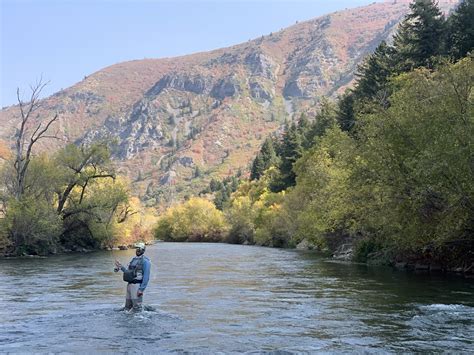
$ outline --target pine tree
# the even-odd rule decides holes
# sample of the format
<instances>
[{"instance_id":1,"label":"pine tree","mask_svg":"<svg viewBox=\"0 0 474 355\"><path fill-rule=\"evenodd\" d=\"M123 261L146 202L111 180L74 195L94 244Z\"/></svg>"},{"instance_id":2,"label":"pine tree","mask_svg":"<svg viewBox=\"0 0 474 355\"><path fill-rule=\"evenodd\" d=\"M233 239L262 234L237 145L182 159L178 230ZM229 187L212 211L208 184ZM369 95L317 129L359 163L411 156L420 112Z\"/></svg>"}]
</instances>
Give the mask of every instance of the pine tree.
<instances>
[{"instance_id":1,"label":"pine tree","mask_svg":"<svg viewBox=\"0 0 474 355\"><path fill-rule=\"evenodd\" d=\"M271 137L267 137L264 142L252 165L251 174L250 178L253 180L259 179L263 174L269 167L277 165L278 159L273 145L273 141Z\"/></svg>"},{"instance_id":2,"label":"pine tree","mask_svg":"<svg viewBox=\"0 0 474 355\"><path fill-rule=\"evenodd\" d=\"M448 27L450 33L448 43L449 46L448 51L454 59L459 59L465 57L468 53L473 51L474 47L474 0L463 0L454 13L448 18Z\"/></svg>"},{"instance_id":3,"label":"pine tree","mask_svg":"<svg viewBox=\"0 0 474 355\"><path fill-rule=\"evenodd\" d=\"M397 33L394 38L395 61L398 65L398 72L406 72L421 66L432 67L431 61L433 57L443 54L443 46L445 31L445 22L444 17L437 5L433 0L415 0L410 6L411 11L400 25Z\"/></svg>"},{"instance_id":4,"label":"pine tree","mask_svg":"<svg viewBox=\"0 0 474 355\"><path fill-rule=\"evenodd\" d=\"M355 124L354 100L354 96L353 92L348 91L341 97L338 102L337 115L337 121L342 131L347 131L345 132L351 131Z\"/></svg>"},{"instance_id":5,"label":"pine tree","mask_svg":"<svg viewBox=\"0 0 474 355\"><path fill-rule=\"evenodd\" d=\"M301 156L303 151L301 135L298 130L298 128L294 122L291 126L287 127L283 136L282 144L281 161L279 168L281 177L280 191L285 189L296 184L296 176L293 170L293 165Z\"/></svg>"},{"instance_id":6,"label":"pine tree","mask_svg":"<svg viewBox=\"0 0 474 355\"><path fill-rule=\"evenodd\" d=\"M393 49L387 45L386 41L382 41L373 54L367 57L361 65L359 65L356 75L358 79L354 91L356 98L363 101L376 99L381 95L385 95L388 89L388 82L390 77L393 73L392 64Z\"/></svg>"},{"instance_id":7,"label":"pine tree","mask_svg":"<svg viewBox=\"0 0 474 355\"><path fill-rule=\"evenodd\" d=\"M308 149L314 145L317 138L321 137L325 134L327 129L333 127L337 122L337 113L334 104L327 99L323 99L321 103L320 109L315 118L314 122L312 123L306 139L310 143Z\"/></svg>"},{"instance_id":8,"label":"pine tree","mask_svg":"<svg viewBox=\"0 0 474 355\"><path fill-rule=\"evenodd\" d=\"M259 152L255 158L252 165L250 177L250 180L257 180L262 176L265 169L265 166L263 158L261 153Z\"/></svg>"},{"instance_id":9,"label":"pine tree","mask_svg":"<svg viewBox=\"0 0 474 355\"><path fill-rule=\"evenodd\" d=\"M305 150L309 148L311 144L311 139L310 141L309 133L311 128L311 124L308 118L305 113L302 113L299 120L298 119L298 124L297 128L299 133L301 137L301 144L303 149Z\"/></svg>"}]
</instances>

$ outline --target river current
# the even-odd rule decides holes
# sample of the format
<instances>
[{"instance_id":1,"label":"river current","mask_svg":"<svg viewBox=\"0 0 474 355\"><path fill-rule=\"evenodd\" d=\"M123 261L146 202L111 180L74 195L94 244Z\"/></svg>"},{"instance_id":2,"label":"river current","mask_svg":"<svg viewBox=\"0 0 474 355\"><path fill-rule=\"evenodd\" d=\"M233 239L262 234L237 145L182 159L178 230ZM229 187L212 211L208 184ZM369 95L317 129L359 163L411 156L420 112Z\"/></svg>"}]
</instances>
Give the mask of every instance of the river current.
<instances>
[{"instance_id":1,"label":"river current","mask_svg":"<svg viewBox=\"0 0 474 355\"><path fill-rule=\"evenodd\" d=\"M384 268L333 261L310 252L221 244L158 243L147 248L146 254L152 261L151 278L143 301L151 310L136 313L117 311L124 304L125 286L120 274L112 272L115 258L126 264L134 254L134 250L74 254L42 258L0 259L0 352L99 352L120 353L133 352L264 353L363 352L367 353L432 352L474 352L474 281L450 276L409 273Z\"/></svg>"}]
</instances>

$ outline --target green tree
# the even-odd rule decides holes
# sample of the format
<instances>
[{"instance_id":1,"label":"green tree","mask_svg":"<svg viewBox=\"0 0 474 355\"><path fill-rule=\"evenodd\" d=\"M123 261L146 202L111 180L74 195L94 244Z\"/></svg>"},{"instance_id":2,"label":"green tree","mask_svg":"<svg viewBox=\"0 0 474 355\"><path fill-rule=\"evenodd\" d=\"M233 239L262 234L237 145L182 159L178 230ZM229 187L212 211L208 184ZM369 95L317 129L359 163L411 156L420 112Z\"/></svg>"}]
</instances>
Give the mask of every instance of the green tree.
<instances>
[{"instance_id":1,"label":"green tree","mask_svg":"<svg viewBox=\"0 0 474 355\"><path fill-rule=\"evenodd\" d=\"M393 64L392 57L393 53L393 49L387 45L385 41L382 41L373 54L367 57L362 64L358 66L356 76L358 79L354 90L354 94L359 101L378 101L382 106L386 106L386 102L389 92L389 79L393 72L392 68Z\"/></svg>"},{"instance_id":2,"label":"green tree","mask_svg":"<svg viewBox=\"0 0 474 355\"><path fill-rule=\"evenodd\" d=\"M323 99L319 110L306 135L306 140L308 143L304 150L309 150L317 141L321 137L325 134L328 129L333 127L337 122L337 113L334 104L325 99Z\"/></svg>"},{"instance_id":3,"label":"green tree","mask_svg":"<svg viewBox=\"0 0 474 355\"><path fill-rule=\"evenodd\" d=\"M474 66L471 58L467 58L458 63L447 65L434 72L420 70L398 77L395 82L396 90L392 96L390 108L383 112L361 118L363 128L360 132L362 164L357 169L352 185L354 191L366 191L365 198L360 198L361 204L356 220L360 231L375 234L387 244L414 249L429 245L440 245L449 240L472 238L474 205L474 172L472 166L474 127L472 97L472 87L474 80Z\"/></svg>"},{"instance_id":4,"label":"green tree","mask_svg":"<svg viewBox=\"0 0 474 355\"><path fill-rule=\"evenodd\" d=\"M401 23L397 33L394 38L394 52L396 65L399 72L405 72L423 66L432 68L433 62L433 57L443 54L443 50L446 32L445 19L437 5L433 0L415 0L410 6L410 12Z\"/></svg>"},{"instance_id":5,"label":"green tree","mask_svg":"<svg viewBox=\"0 0 474 355\"><path fill-rule=\"evenodd\" d=\"M463 0L452 15L448 18L449 38L448 43L449 47L448 50L454 59L459 59L468 55L474 48L474 0Z\"/></svg>"},{"instance_id":6,"label":"green tree","mask_svg":"<svg viewBox=\"0 0 474 355\"><path fill-rule=\"evenodd\" d=\"M355 103L354 93L350 91L346 91L343 96L339 98L337 106L337 121L342 131L349 132L354 128L356 120L355 109L354 107Z\"/></svg>"},{"instance_id":7,"label":"green tree","mask_svg":"<svg viewBox=\"0 0 474 355\"><path fill-rule=\"evenodd\" d=\"M252 180L259 179L263 175L264 171L268 169L269 167L274 166L278 164L278 159L273 145L273 141L272 137L267 137L264 142L252 165L250 179Z\"/></svg>"},{"instance_id":8,"label":"green tree","mask_svg":"<svg viewBox=\"0 0 474 355\"><path fill-rule=\"evenodd\" d=\"M301 157L303 150L301 135L296 124L292 123L291 125L287 125L282 138L280 149L281 154L280 159L279 170L280 174L278 180L272 183L272 192L278 192L287 189L287 188L295 185L296 181L296 176L293 170L293 164Z\"/></svg>"}]
</instances>

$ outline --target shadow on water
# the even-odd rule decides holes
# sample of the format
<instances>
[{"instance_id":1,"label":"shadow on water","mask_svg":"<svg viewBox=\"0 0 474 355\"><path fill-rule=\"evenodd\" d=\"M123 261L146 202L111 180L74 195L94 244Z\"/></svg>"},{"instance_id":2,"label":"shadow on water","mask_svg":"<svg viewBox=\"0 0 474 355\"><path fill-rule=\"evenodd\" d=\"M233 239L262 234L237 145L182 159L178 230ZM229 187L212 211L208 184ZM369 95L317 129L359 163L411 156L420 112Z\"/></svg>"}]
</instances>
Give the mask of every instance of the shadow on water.
<instances>
[{"instance_id":1,"label":"shadow on water","mask_svg":"<svg viewBox=\"0 0 474 355\"><path fill-rule=\"evenodd\" d=\"M360 352L441 351L474 352L474 282L440 275L405 273L386 268L335 262L312 253L264 248L216 244L183 244L161 243L148 248L147 254L153 262L151 279L145 294L145 304L152 306L139 313L117 311L124 303L125 287L119 274L112 271L114 258L126 263L133 255L133 251L105 252L59 256L46 259L26 259L0 260L0 350L5 351L130 352L134 351L175 352L302 352Z\"/></svg>"}]
</instances>

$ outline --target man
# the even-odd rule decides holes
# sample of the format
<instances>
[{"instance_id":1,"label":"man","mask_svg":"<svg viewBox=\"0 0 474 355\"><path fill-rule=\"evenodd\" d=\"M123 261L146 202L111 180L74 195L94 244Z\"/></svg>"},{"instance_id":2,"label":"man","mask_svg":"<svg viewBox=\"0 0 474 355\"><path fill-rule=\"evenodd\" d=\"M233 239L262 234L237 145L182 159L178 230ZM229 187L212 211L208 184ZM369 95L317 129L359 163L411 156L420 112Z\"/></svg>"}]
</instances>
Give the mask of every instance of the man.
<instances>
[{"instance_id":1,"label":"man","mask_svg":"<svg viewBox=\"0 0 474 355\"><path fill-rule=\"evenodd\" d=\"M136 251L136 255L130 262L126 269L119 261L115 260L115 266L114 271L118 272L120 269L123 273L123 280L127 282L126 301L124 309L127 310L133 310L137 311L142 309L143 295L148 283L150 274L151 262L148 257L144 256L145 250L146 248L144 243L135 243Z\"/></svg>"}]
</instances>

